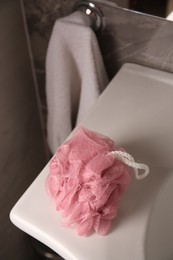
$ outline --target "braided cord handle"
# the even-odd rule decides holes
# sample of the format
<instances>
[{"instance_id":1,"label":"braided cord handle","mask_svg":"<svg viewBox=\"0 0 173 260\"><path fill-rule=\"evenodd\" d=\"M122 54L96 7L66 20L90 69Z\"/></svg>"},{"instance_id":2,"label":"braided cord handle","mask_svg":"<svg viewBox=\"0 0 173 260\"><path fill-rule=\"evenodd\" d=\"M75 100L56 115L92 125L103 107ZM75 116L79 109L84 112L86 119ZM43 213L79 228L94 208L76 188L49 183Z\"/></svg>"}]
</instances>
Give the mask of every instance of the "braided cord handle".
<instances>
[{"instance_id":1,"label":"braided cord handle","mask_svg":"<svg viewBox=\"0 0 173 260\"><path fill-rule=\"evenodd\" d=\"M145 178L149 173L149 168L146 164L140 163L135 162L134 158L128 153L127 152L119 151L113 151L110 153L114 154L114 155L117 159L121 161L125 164L133 168L135 173L136 178L137 180L141 180ZM139 170L143 170L144 172L140 174L139 175Z\"/></svg>"}]
</instances>

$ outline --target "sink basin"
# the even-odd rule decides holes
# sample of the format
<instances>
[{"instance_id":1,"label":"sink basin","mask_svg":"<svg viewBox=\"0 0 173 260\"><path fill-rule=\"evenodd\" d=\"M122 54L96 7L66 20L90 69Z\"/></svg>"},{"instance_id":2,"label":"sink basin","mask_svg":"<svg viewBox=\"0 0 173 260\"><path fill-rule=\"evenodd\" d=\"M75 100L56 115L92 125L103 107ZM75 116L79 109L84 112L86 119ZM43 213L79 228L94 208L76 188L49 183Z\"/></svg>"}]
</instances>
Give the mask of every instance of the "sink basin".
<instances>
[{"instance_id":1,"label":"sink basin","mask_svg":"<svg viewBox=\"0 0 173 260\"><path fill-rule=\"evenodd\" d=\"M10 214L11 221L20 229L44 243L60 255L67 260L113 260L117 259L126 260L169 260L173 259L173 208L172 204L173 188L173 122L172 118L173 104L173 75L162 71L158 71L153 69L134 64L125 64L116 75L80 124L90 129L101 133L110 137L119 145L125 148L128 153L132 154L136 161L148 164L150 168L150 174L142 181L138 181L133 177L128 190L124 195L122 199L118 216L113 223L109 235L102 237L94 234L89 237L79 237L75 234L74 230L65 228L61 224L61 217L56 211L50 199L47 195L45 189L45 180L48 174L48 164L42 171L37 178L20 199L13 208Z\"/></svg>"}]
</instances>

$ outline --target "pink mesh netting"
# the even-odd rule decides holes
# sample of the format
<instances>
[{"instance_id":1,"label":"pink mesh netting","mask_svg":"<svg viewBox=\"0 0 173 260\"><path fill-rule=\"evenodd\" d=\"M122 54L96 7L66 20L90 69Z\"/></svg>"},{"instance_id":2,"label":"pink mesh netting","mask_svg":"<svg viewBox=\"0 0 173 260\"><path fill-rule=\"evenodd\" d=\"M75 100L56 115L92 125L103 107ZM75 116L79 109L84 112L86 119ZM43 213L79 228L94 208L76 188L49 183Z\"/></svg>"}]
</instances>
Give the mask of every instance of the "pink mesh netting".
<instances>
[{"instance_id":1,"label":"pink mesh netting","mask_svg":"<svg viewBox=\"0 0 173 260\"><path fill-rule=\"evenodd\" d=\"M46 181L46 189L50 197L54 200L57 210L61 212L65 225L76 228L78 235L84 236L89 235L93 230L103 236L108 233L112 221L117 215L121 195L126 189L130 181L130 176L126 165L115 157L111 152L113 150L123 150L122 148L116 147L113 141L109 138L98 133L89 130L81 127L76 130L74 135L71 139L67 141L57 149L56 153L50 162L50 172Z\"/></svg>"}]
</instances>

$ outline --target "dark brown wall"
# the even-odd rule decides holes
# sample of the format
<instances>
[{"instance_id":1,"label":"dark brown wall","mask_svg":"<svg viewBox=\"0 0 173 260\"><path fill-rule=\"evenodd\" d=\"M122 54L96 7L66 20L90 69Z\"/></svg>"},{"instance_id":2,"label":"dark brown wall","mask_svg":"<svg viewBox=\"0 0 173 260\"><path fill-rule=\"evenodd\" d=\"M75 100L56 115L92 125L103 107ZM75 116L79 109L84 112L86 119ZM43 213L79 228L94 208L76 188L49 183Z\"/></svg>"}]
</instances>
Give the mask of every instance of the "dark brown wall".
<instances>
[{"instance_id":1,"label":"dark brown wall","mask_svg":"<svg viewBox=\"0 0 173 260\"><path fill-rule=\"evenodd\" d=\"M27 43L26 40L20 3L18 0L5 0L0 2L0 260L24 260L38 259L35 254L28 238L25 234L13 226L9 219L9 213L12 207L41 170L47 161L46 157L46 153L41 126L41 122L38 107L38 103L35 86L32 75Z\"/></svg>"}]
</instances>

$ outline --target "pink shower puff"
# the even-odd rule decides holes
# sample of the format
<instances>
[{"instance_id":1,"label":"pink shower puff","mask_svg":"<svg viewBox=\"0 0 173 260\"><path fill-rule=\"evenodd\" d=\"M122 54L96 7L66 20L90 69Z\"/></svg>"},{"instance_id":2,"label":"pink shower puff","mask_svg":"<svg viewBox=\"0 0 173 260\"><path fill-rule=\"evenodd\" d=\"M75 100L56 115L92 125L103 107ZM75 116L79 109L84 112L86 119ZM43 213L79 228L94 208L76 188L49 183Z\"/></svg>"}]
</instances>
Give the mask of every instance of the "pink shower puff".
<instances>
[{"instance_id":1,"label":"pink shower puff","mask_svg":"<svg viewBox=\"0 0 173 260\"><path fill-rule=\"evenodd\" d=\"M117 216L120 198L130 182L130 176L126 165L115 157L111 152L113 150L123 150L123 149L116 147L113 141L109 138L98 133L89 130L81 127L76 130L74 135L71 139L67 141L57 149L56 153L50 162L50 172L46 181L46 189L50 197L54 200L57 210L61 212L66 226L76 228L78 235L86 236L94 231L101 235L106 235L110 228L112 220Z\"/></svg>"}]
</instances>

